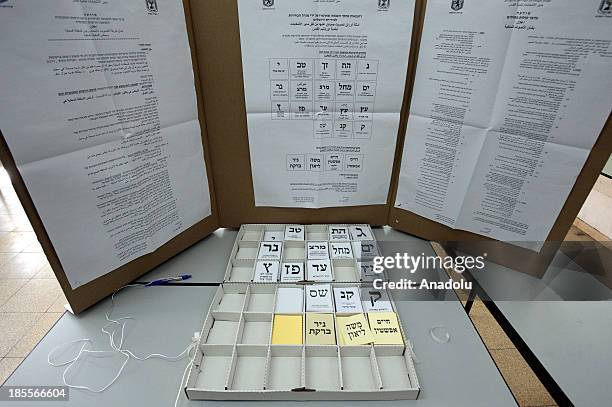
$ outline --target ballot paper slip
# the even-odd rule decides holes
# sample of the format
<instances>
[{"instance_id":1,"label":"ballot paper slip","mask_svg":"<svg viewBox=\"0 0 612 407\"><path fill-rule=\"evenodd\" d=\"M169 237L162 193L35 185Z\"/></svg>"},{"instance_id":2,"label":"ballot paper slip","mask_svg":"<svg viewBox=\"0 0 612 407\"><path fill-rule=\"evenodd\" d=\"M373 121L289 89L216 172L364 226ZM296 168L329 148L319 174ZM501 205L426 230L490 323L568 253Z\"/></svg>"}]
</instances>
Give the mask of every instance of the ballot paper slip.
<instances>
[{"instance_id":1,"label":"ballot paper slip","mask_svg":"<svg viewBox=\"0 0 612 407\"><path fill-rule=\"evenodd\" d=\"M284 240L291 241L305 241L305 232L306 228L302 225L286 225L284 233Z\"/></svg>"},{"instance_id":2,"label":"ballot paper slip","mask_svg":"<svg viewBox=\"0 0 612 407\"><path fill-rule=\"evenodd\" d=\"M307 258L310 260L322 260L330 258L329 253L329 245L327 241L307 241Z\"/></svg>"},{"instance_id":3,"label":"ballot paper slip","mask_svg":"<svg viewBox=\"0 0 612 407\"><path fill-rule=\"evenodd\" d=\"M332 297L332 289L330 284L314 284L305 286L306 304L306 312L328 312L333 313L334 309Z\"/></svg>"},{"instance_id":4,"label":"ballot paper slip","mask_svg":"<svg viewBox=\"0 0 612 407\"><path fill-rule=\"evenodd\" d=\"M363 312L360 296L359 289L358 287L335 287L334 290L334 298L336 310L337 313L359 313Z\"/></svg>"},{"instance_id":5,"label":"ballot paper slip","mask_svg":"<svg viewBox=\"0 0 612 407\"><path fill-rule=\"evenodd\" d=\"M275 312L280 314L303 313L303 289L300 287L279 287L276 292L276 297Z\"/></svg>"},{"instance_id":6,"label":"ballot paper slip","mask_svg":"<svg viewBox=\"0 0 612 407\"><path fill-rule=\"evenodd\" d=\"M404 343L397 318L397 315L393 312L368 312L368 318L369 324L373 339L374 344L381 345L403 345Z\"/></svg>"},{"instance_id":7,"label":"ballot paper slip","mask_svg":"<svg viewBox=\"0 0 612 407\"><path fill-rule=\"evenodd\" d=\"M354 226L350 226L349 229L352 240L363 241L373 241L374 237L368 225L358 225Z\"/></svg>"},{"instance_id":8,"label":"ballot paper slip","mask_svg":"<svg viewBox=\"0 0 612 407\"><path fill-rule=\"evenodd\" d=\"M330 260L327 259L323 260L307 260L307 280L314 281L323 281L325 282L333 280L332 265Z\"/></svg>"},{"instance_id":9,"label":"ballot paper slip","mask_svg":"<svg viewBox=\"0 0 612 407\"><path fill-rule=\"evenodd\" d=\"M363 313L360 313L352 316L338 316L337 318L338 328L343 345L364 345L374 343L374 337L370 329L367 319Z\"/></svg>"},{"instance_id":10,"label":"ballot paper slip","mask_svg":"<svg viewBox=\"0 0 612 407\"><path fill-rule=\"evenodd\" d=\"M282 231L266 231L263 236L263 240L268 242L273 241L277 241L290 240L285 238L285 233Z\"/></svg>"},{"instance_id":11,"label":"ballot paper slip","mask_svg":"<svg viewBox=\"0 0 612 407\"><path fill-rule=\"evenodd\" d=\"M304 262L284 262L281 267L280 282L296 282L305 280L304 266Z\"/></svg>"},{"instance_id":12,"label":"ballot paper slip","mask_svg":"<svg viewBox=\"0 0 612 407\"><path fill-rule=\"evenodd\" d=\"M388 294L385 290L381 290L375 289L371 287L361 289L361 298L363 306L365 312L393 312L393 310L390 299Z\"/></svg>"},{"instance_id":13,"label":"ballot paper slip","mask_svg":"<svg viewBox=\"0 0 612 407\"><path fill-rule=\"evenodd\" d=\"M279 261L257 261L255 269L255 273L253 279L254 282L274 282L278 281L279 269Z\"/></svg>"},{"instance_id":14,"label":"ballot paper slip","mask_svg":"<svg viewBox=\"0 0 612 407\"><path fill-rule=\"evenodd\" d=\"M281 260L282 249L283 245L282 242L268 242L264 241L260 243L257 258L263 260Z\"/></svg>"},{"instance_id":15,"label":"ballot paper slip","mask_svg":"<svg viewBox=\"0 0 612 407\"><path fill-rule=\"evenodd\" d=\"M320 313L308 312L306 316L305 343L308 345L336 345L336 333L334 323L334 315L330 313Z\"/></svg>"},{"instance_id":16,"label":"ballot paper slip","mask_svg":"<svg viewBox=\"0 0 612 407\"><path fill-rule=\"evenodd\" d=\"M364 240L362 241L355 241L351 242L352 250L354 258L360 260L371 260L375 257L380 256L380 253L377 246L375 241L368 241Z\"/></svg>"},{"instance_id":17,"label":"ballot paper slip","mask_svg":"<svg viewBox=\"0 0 612 407\"><path fill-rule=\"evenodd\" d=\"M303 342L302 333L303 335L303 322L302 315L284 315L276 314L274 318L271 344L296 345L301 345Z\"/></svg>"},{"instance_id":18,"label":"ballot paper slip","mask_svg":"<svg viewBox=\"0 0 612 407\"><path fill-rule=\"evenodd\" d=\"M350 240L349 235L349 231L348 227L342 226L330 225L329 228L329 241L348 241Z\"/></svg>"},{"instance_id":19,"label":"ballot paper slip","mask_svg":"<svg viewBox=\"0 0 612 407\"><path fill-rule=\"evenodd\" d=\"M353 254L351 242L331 242L330 247L331 259L353 259Z\"/></svg>"}]
</instances>

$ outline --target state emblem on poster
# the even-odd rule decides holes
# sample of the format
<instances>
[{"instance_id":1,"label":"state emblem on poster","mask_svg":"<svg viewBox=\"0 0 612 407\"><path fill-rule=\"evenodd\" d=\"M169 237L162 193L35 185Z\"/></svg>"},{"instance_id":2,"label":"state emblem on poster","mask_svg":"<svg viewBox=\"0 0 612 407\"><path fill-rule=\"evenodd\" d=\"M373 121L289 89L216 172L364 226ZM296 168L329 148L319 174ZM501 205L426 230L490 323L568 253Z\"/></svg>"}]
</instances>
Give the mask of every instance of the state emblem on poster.
<instances>
[{"instance_id":1,"label":"state emblem on poster","mask_svg":"<svg viewBox=\"0 0 612 407\"><path fill-rule=\"evenodd\" d=\"M146 0L146 6L148 11L151 12L158 12L158 9L157 0Z\"/></svg>"},{"instance_id":2,"label":"state emblem on poster","mask_svg":"<svg viewBox=\"0 0 612 407\"><path fill-rule=\"evenodd\" d=\"M263 5L266 7L270 7L274 6L274 0L263 0Z\"/></svg>"},{"instance_id":3,"label":"state emblem on poster","mask_svg":"<svg viewBox=\"0 0 612 407\"><path fill-rule=\"evenodd\" d=\"M390 0L378 0L378 7L379 9L386 10L390 8Z\"/></svg>"},{"instance_id":4,"label":"state emblem on poster","mask_svg":"<svg viewBox=\"0 0 612 407\"><path fill-rule=\"evenodd\" d=\"M451 9L455 11L458 11L462 9L464 4L464 0L452 0L451 3Z\"/></svg>"},{"instance_id":5,"label":"state emblem on poster","mask_svg":"<svg viewBox=\"0 0 612 407\"><path fill-rule=\"evenodd\" d=\"M598 12L601 14L612 14L612 0L602 0L598 9Z\"/></svg>"}]
</instances>

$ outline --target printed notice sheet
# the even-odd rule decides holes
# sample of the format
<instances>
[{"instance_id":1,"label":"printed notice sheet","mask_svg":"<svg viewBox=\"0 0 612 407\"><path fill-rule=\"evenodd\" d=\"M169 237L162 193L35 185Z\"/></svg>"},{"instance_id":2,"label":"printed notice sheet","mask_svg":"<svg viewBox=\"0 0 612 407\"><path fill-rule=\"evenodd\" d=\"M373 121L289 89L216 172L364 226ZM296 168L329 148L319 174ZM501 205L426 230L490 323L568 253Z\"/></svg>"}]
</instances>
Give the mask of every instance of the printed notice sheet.
<instances>
[{"instance_id":1,"label":"printed notice sheet","mask_svg":"<svg viewBox=\"0 0 612 407\"><path fill-rule=\"evenodd\" d=\"M402 162L396 206L452 227L535 248L547 237L610 113L612 105L612 46L612 2L559 0L547 1L449 1L428 2Z\"/></svg>"},{"instance_id":2,"label":"printed notice sheet","mask_svg":"<svg viewBox=\"0 0 612 407\"><path fill-rule=\"evenodd\" d=\"M175 236L212 213L198 120L192 66L182 1L132 0L83 1L75 0L9 0L0 4L0 127L72 287L76 288L136 258L153 251Z\"/></svg>"},{"instance_id":3,"label":"printed notice sheet","mask_svg":"<svg viewBox=\"0 0 612 407\"><path fill-rule=\"evenodd\" d=\"M386 203L389 188L406 77L415 1L340 0L326 1L315 0L285 1L238 0L240 33L251 165L256 206L263 206L312 208Z\"/></svg>"}]
</instances>

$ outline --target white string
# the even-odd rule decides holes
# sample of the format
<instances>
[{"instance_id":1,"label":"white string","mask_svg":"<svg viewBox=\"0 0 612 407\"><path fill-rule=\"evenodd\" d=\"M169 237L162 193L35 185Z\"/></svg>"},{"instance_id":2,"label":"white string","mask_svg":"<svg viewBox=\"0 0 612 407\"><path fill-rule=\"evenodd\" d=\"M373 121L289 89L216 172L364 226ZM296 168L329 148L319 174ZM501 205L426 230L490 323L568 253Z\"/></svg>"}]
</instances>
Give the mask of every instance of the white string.
<instances>
[{"instance_id":1,"label":"white string","mask_svg":"<svg viewBox=\"0 0 612 407\"><path fill-rule=\"evenodd\" d=\"M102 393L116 382L121 375L130 358L141 361L145 361L152 358L158 358L173 361L177 361L190 356L190 352L194 350L193 354L183 374L175 404L176 407L180 396L180 391L185 379L186 372L193 363L198 352L196 352L199 335L194 335L189 345L181 352L178 355L170 356L159 353L154 353L144 356L139 356L130 350L124 347L125 329L128 321L135 319L131 316L126 316L115 319L111 318L115 305L115 295L124 289L130 287L146 287L135 283L121 287L111 295L111 306L105 317L108 323L100 330L108 336L111 350L100 350L86 349L87 345L92 343L90 338L79 339L58 345L49 352L47 359L48 364L56 367L67 366L64 370L62 376L63 384L70 388L85 390L95 393ZM68 383L67 377L69 372L80 359L85 354L104 355L115 355L119 354L123 355L125 359L116 374L110 382L98 389L83 385L72 384ZM79 342L83 343L75 357L64 362L52 361L52 355L59 349ZM108 328L113 326L113 330Z\"/></svg>"}]
</instances>

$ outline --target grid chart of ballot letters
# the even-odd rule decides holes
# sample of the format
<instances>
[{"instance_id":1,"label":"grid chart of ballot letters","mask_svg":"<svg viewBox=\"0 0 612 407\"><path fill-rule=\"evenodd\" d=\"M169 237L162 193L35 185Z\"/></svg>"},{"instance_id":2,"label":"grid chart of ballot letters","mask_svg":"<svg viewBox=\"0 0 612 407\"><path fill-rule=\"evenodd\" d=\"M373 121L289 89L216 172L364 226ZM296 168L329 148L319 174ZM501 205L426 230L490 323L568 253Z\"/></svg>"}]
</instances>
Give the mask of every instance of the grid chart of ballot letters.
<instances>
[{"instance_id":1,"label":"grid chart of ballot letters","mask_svg":"<svg viewBox=\"0 0 612 407\"><path fill-rule=\"evenodd\" d=\"M241 227L231 252L226 271L224 281L265 283L310 281L337 282L372 281L376 276L373 271L372 258L380 255L380 250L369 225L320 225L248 224Z\"/></svg>"},{"instance_id":2,"label":"grid chart of ballot letters","mask_svg":"<svg viewBox=\"0 0 612 407\"><path fill-rule=\"evenodd\" d=\"M254 264L248 262L250 271L243 274L244 282L226 282L218 288L205 320L197 353L186 382L186 391L190 399L248 400L368 400L416 399L420 388L404 331L391 296L387 291L374 289L366 282L353 281L337 282L324 281L253 283L247 277L255 272ZM238 235L235 250L243 242L258 243L247 247L258 250L266 232L282 232L266 236L273 242L288 243L284 233L301 235L299 229L303 229L302 246L298 246L305 252L304 259L308 257L307 240L333 242L333 235L344 227L350 236L351 225L243 225ZM368 225L352 225L366 229L364 238L374 238Z\"/></svg>"},{"instance_id":3,"label":"grid chart of ballot letters","mask_svg":"<svg viewBox=\"0 0 612 407\"><path fill-rule=\"evenodd\" d=\"M315 138L360 138L369 139L372 135L372 124L377 81L378 60L324 59L297 59L275 58L269 60L269 67L271 114L272 120L313 120L313 133Z\"/></svg>"}]
</instances>

